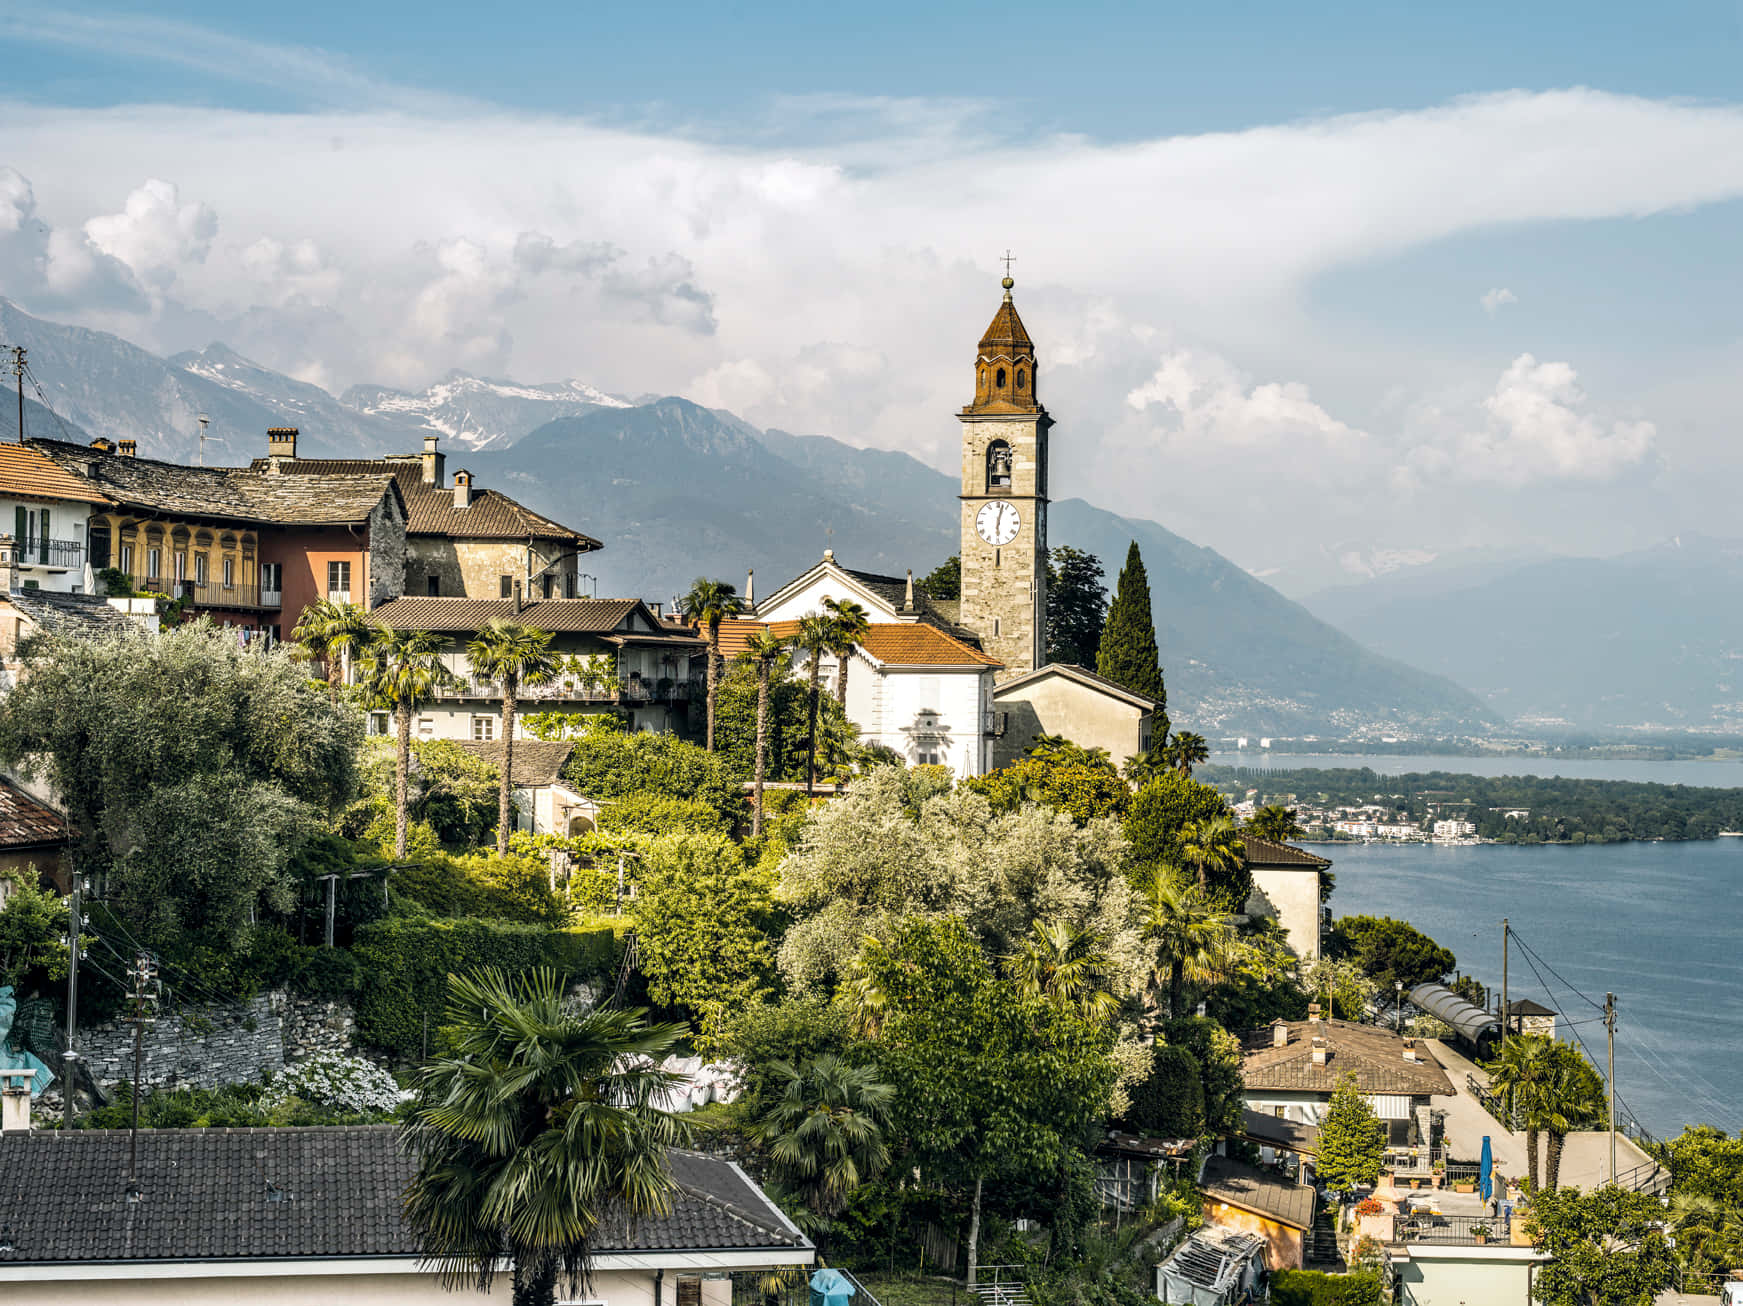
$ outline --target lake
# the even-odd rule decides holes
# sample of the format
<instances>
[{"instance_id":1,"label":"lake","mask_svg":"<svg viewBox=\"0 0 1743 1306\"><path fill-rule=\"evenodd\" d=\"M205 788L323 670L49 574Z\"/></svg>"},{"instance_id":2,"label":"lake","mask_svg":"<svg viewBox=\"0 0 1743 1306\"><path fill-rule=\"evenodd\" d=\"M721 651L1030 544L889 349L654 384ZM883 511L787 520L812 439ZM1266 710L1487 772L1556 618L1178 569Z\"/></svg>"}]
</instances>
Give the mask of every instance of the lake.
<instances>
[{"instance_id":1,"label":"lake","mask_svg":"<svg viewBox=\"0 0 1743 1306\"><path fill-rule=\"evenodd\" d=\"M1602 780L1618 780L1726 788L1743 787L1743 759L1706 760L1558 759L1552 756L1461 756L1274 753L1252 748L1212 753L1209 760L1212 765L1254 768L1277 772L1298 769L1369 769L1384 775L1437 771L1484 776L1527 775Z\"/></svg>"},{"instance_id":2,"label":"lake","mask_svg":"<svg viewBox=\"0 0 1743 1306\"><path fill-rule=\"evenodd\" d=\"M1661 1138L1677 1134L1685 1123L1711 1123L1735 1132L1743 1120L1743 838L1699 842L1561 846L1314 845L1333 860L1337 886L1330 905L1334 915L1371 914L1406 919L1456 954L1460 969L1499 990L1501 979L1501 919L1507 916L1522 942L1538 954L1541 983L1519 945L1512 950L1510 995L1535 999L1563 1014L1562 1037L1572 1037L1565 1021L1571 1018L1602 1071L1605 1041L1600 1012L1567 991L1570 984L1601 1005L1607 991L1618 995L1616 1071L1619 1096L1646 1127ZM1638 763L1617 765L1726 766L1722 763ZM1394 761L1481 762L1487 759L1387 759Z\"/></svg>"}]
</instances>

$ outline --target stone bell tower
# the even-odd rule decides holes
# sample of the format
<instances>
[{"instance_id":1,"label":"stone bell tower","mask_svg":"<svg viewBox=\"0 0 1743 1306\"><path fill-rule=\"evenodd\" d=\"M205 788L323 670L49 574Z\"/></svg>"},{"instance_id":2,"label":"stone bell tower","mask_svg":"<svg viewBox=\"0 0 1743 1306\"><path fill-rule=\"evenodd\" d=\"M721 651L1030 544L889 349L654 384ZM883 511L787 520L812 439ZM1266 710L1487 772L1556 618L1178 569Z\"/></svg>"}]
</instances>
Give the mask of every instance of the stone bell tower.
<instances>
[{"instance_id":1,"label":"stone bell tower","mask_svg":"<svg viewBox=\"0 0 1743 1306\"><path fill-rule=\"evenodd\" d=\"M1003 681L1045 664L1047 459L1050 418L1038 401L1035 348L1011 300L1014 282L1008 275L1003 279L1004 298L977 350L974 402L962 409L961 570L960 623L978 633L984 650L1004 662Z\"/></svg>"}]
</instances>

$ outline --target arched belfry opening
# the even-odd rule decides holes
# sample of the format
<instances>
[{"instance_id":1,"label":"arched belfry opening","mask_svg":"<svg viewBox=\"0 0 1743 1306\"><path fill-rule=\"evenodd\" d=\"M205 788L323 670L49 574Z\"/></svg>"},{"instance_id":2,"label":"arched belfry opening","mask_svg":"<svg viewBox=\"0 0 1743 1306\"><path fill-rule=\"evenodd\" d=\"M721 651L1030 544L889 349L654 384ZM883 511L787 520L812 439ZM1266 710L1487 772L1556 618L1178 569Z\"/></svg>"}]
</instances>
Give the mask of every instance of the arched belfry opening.
<instances>
[{"instance_id":1,"label":"arched belfry opening","mask_svg":"<svg viewBox=\"0 0 1743 1306\"><path fill-rule=\"evenodd\" d=\"M988 447L986 458L986 487L988 491L1009 490L1012 484L1012 453L1010 445L1002 440L994 440Z\"/></svg>"}]
</instances>

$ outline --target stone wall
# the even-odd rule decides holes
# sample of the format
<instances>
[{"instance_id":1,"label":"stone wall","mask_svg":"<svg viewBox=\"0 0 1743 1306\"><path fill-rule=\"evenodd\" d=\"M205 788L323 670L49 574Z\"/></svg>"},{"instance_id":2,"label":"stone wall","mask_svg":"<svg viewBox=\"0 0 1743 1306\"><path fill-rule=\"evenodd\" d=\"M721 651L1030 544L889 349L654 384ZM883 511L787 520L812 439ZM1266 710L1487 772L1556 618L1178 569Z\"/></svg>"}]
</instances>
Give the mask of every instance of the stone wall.
<instances>
[{"instance_id":1,"label":"stone wall","mask_svg":"<svg viewBox=\"0 0 1743 1306\"><path fill-rule=\"evenodd\" d=\"M293 995L277 989L243 1003L225 1007L167 1007L145 1031L142 1079L148 1084L209 1089L228 1083L261 1082L290 1063L320 1052L354 1053L354 1015L347 1004ZM105 1085L134 1078L134 1031L130 1024L115 1022L80 1030L77 1048L95 1080Z\"/></svg>"}]
</instances>

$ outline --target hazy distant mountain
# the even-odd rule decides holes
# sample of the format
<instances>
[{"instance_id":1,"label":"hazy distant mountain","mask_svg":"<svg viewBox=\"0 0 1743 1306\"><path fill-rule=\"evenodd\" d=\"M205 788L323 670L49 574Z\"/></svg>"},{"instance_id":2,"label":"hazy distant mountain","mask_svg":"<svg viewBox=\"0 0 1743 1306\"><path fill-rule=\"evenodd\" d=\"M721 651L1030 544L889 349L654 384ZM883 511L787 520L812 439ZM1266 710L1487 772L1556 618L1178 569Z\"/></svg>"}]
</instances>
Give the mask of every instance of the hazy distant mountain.
<instances>
[{"instance_id":1,"label":"hazy distant mountain","mask_svg":"<svg viewBox=\"0 0 1743 1306\"><path fill-rule=\"evenodd\" d=\"M1375 649L1431 670L1456 675L1507 716L1561 718L1579 726L1743 726L1743 609L1736 601L1743 588L1743 543L1687 536L1656 548L1608 559L1557 559L1504 567L1475 567L1420 579L1399 578L1324 592L1307 600L1307 607Z\"/></svg>"},{"instance_id":2,"label":"hazy distant mountain","mask_svg":"<svg viewBox=\"0 0 1743 1306\"><path fill-rule=\"evenodd\" d=\"M443 380L416 394L377 386L353 385L342 394L341 403L362 413L381 419L421 439L425 433L436 433L465 448L506 447L549 421L581 415L600 407L623 408L631 404L579 380L533 385L475 377L453 370Z\"/></svg>"}]
</instances>

